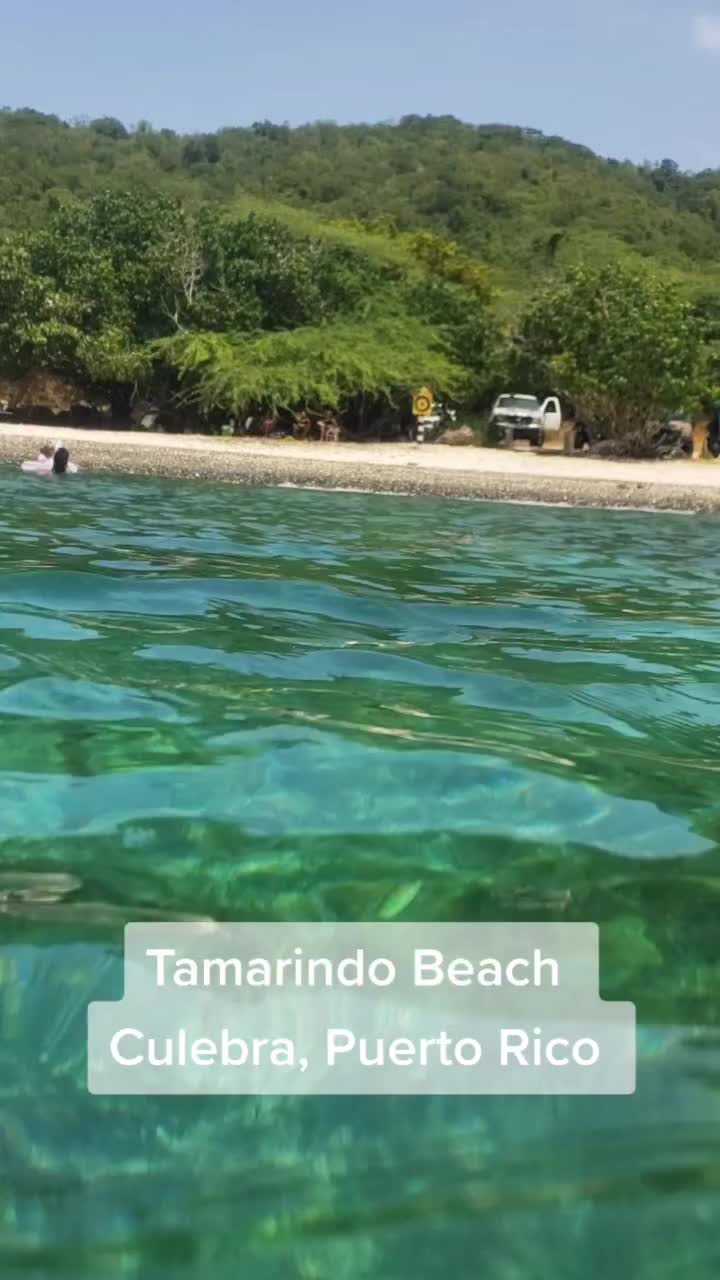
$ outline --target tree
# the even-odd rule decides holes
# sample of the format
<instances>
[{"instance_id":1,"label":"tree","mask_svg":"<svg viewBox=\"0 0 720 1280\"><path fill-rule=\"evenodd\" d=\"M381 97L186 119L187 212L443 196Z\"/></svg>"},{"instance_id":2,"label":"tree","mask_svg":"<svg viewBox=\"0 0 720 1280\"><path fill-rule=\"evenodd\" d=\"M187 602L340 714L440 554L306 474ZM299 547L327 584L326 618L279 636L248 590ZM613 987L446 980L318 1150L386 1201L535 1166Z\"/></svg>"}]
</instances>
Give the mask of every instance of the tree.
<instances>
[{"instance_id":1,"label":"tree","mask_svg":"<svg viewBox=\"0 0 720 1280\"><path fill-rule=\"evenodd\" d=\"M55 287L53 280L33 272L30 249L19 239L5 242L0 247L0 370L12 374L22 374L35 367L67 371L72 368L79 333L74 323L74 300Z\"/></svg>"},{"instance_id":2,"label":"tree","mask_svg":"<svg viewBox=\"0 0 720 1280\"><path fill-rule=\"evenodd\" d=\"M72 245L101 257L110 263L117 306L121 306L127 318L126 323L134 341L151 340L171 330L181 293L194 290L190 280L198 268L193 222L179 201L156 193L103 190L89 201L62 206L50 219L48 233L55 244Z\"/></svg>"},{"instance_id":3,"label":"tree","mask_svg":"<svg viewBox=\"0 0 720 1280\"><path fill-rule=\"evenodd\" d=\"M119 120L113 117L106 116L91 121L89 126L95 133L115 141L126 140L129 136L129 132L125 125Z\"/></svg>"},{"instance_id":4,"label":"tree","mask_svg":"<svg viewBox=\"0 0 720 1280\"><path fill-rule=\"evenodd\" d=\"M47 188L43 224L0 239L0 375L40 368L81 381L96 380L125 403L138 380L163 395L183 377L183 390L224 408L263 396L267 404L313 403L337 406L365 392L387 406L416 382L428 381L439 393L452 385L467 408L481 408L508 377L508 329L517 309L516 295L498 288L498 274L459 242L430 228L403 230L402 221L368 215L339 219L249 196L227 208L213 200L183 202L174 195L137 186L98 189L89 199ZM580 253L587 264L561 277L535 234L536 275L547 281L520 327L516 347L529 386L561 391L627 444L631 428L641 431L661 412L678 410L702 389L704 356L718 336L710 275L703 296L684 282L692 316L679 288L653 272L609 233L574 226L564 235L559 261ZM284 133L282 139L248 130L224 131L222 175L228 173L234 146L286 151L288 167L299 157L309 182L312 163L356 164L355 139L398 140L391 126L344 131L333 125ZM450 147L503 155L509 135L515 146L540 148L540 140L522 139L511 130L470 130L451 120L409 123L402 147L422 132L423 146L440 173ZM164 159L180 168L182 140L148 133L141 146L134 136L117 146L81 128L65 130L53 125L61 138L82 139L90 154L142 160L148 174ZM561 163L564 144L544 140L535 162L540 167L545 153L561 174L554 196L568 210ZM8 125L0 115L0 155L4 127L25 129L29 123ZM575 162L596 165L584 152Z\"/></svg>"},{"instance_id":5,"label":"tree","mask_svg":"<svg viewBox=\"0 0 720 1280\"><path fill-rule=\"evenodd\" d=\"M447 355L466 370L465 398L468 408L479 408L484 406L505 380L509 358L509 346L506 334L497 312L493 295L487 287L483 293L472 292L437 278L417 282L406 288L407 302L410 310L432 326Z\"/></svg>"},{"instance_id":6,"label":"tree","mask_svg":"<svg viewBox=\"0 0 720 1280\"><path fill-rule=\"evenodd\" d=\"M414 386L429 381L441 395L462 393L466 372L444 354L432 329L421 321L406 315L382 314L359 321L302 327L290 332L270 333L242 339L225 334L202 333L175 337L155 344L157 362L175 371L184 385L186 398L206 410L243 411L260 408L340 409L360 393L392 401L408 394Z\"/></svg>"},{"instance_id":7,"label":"tree","mask_svg":"<svg viewBox=\"0 0 720 1280\"><path fill-rule=\"evenodd\" d=\"M135 196L104 192L88 203L69 201L56 204L45 229L0 241L0 372L23 373L33 366L74 378L132 384L147 364L142 348L147 341L172 332L179 296L184 304L191 303L198 269L191 222L174 202L152 197L140 200Z\"/></svg>"},{"instance_id":8,"label":"tree","mask_svg":"<svg viewBox=\"0 0 720 1280\"><path fill-rule=\"evenodd\" d=\"M411 116L395 124L337 126L326 122L294 128L263 121L249 128L224 128L216 134L178 135L142 123L130 131L113 116L69 125L37 111L0 111L0 226L13 229L47 225L49 191L58 190L93 196L106 187L167 195L195 207L207 201L222 208L247 193L332 217L384 224L405 232L456 238L465 253L490 263L511 290L525 291L529 274L554 272L558 264L576 260L575 243L580 236L591 260L612 261L627 245L698 282L717 260L720 247L720 175L714 170L688 175L669 159L656 166L609 163L588 150L531 129L467 125L455 119Z\"/></svg>"},{"instance_id":9,"label":"tree","mask_svg":"<svg viewBox=\"0 0 720 1280\"><path fill-rule=\"evenodd\" d=\"M703 396L708 366L700 328L678 286L645 269L620 263L608 266L572 268L559 282L546 286L532 302L519 333L519 356L534 373L537 385L553 388L601 426L620 447L632 452L647 452L658 420L682 407L689 409Z\"/></svg>"}]
</instances>

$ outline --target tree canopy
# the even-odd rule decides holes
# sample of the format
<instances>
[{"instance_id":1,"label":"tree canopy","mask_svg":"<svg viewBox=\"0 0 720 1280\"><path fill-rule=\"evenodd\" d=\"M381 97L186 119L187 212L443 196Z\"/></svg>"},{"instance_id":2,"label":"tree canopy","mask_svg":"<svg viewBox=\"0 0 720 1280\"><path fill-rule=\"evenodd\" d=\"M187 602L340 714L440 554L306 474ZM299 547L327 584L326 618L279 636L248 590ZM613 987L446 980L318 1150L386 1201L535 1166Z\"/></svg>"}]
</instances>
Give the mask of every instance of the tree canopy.
<instances>
[{"instance_id":1,"label":"tree canopy","mask_svg":"<svg viewBox=\"0 0 720 1280\"><path fill-rule=\"evenodd\" d=\"M701 327L677 287L647 268L637 269L621 263L597 268L576 267L539 294L525 316L519 336L518 348L541 384L552 386L612 434L622 434L673 411L697 406L709 392L708 356L702 341Z\"/></svg>"},{"instance_id":2,"label":"tree canopy","mask_svg":"<svg viewBox=\"0 0 720 1280\"><path fill-rule=\"evenodd\" d=\"M339 126L327 121L293 128L268 122L188 136L142 122L133 128L111 117L70 124L40 112L0 110L0 224L10 229L43 224L50 203L64 194L93 195L100 189L140 189L176 197L189 206L207 201L226 206L245 194L319 212L333 219L358 219L401 232L427 230L452 239L496 268L509 283L519 283L526 272L564 268L578 261L607 261L620 256L651 258L701 284L701 271L716 270L720 240L720 171L684 174L671 159L644 166L597 157L588 149L532 129L466 124L451 117L407 116L395 124Z\"/></svg>"},{"instance_id":3,"label":"tree canopy","mask_svg":"<svg viewBox=\"0 0 720 1280\"><path fill-rule=\"evenodd\" d=\"M512 375L528 387L565 393L615 429L630 416L647 418L693 402L715 380L720 347L720 290L716 282L720 229L720 174L685 175L671 160L640 167L601 159L586 149L530 130L465 125L450 117L406 117L397 124L338 126L326 122L294 129L268 122L186 138L144 122L132 128L110 117L71 124L36 111L0 111L0 377L19 377L36 368L101 389L117 405L147 392L210 414L264 405L342 408L361 395L394 405L422 381L470 409L484 407Z\"/></svg>"},{"instance_id":4,"label":"tree canopy","mask_svg":"<svg viewBox=\"0 0 720 1280\"><path fill-rule=\"evenodd\" d=\"M441 393L481 399L492 385L502 344L501 326L493 310L493 293L483 269L450 241L425 233L394 240L373 229L327 223L304 214L299 223L281 210L230 212L209 204L190 210L172 197L150 193L102 191L89 200L66 200L56 205L42 228L9 234L0 241L0 373L21 375L33 367L103 386L115 396L153 387L207 412L265 406L339 408L361 394L395 402L421 382L429 382Z\"/></svg>"},{"instance_id":5,"label":"tree canopy","mask_svg":"<svg viewBox=\"0 0 720 1280\"><path fill-rule=\"evenodd\" d=\"M245 337L214 333L181 334L157 344L156 355L176 369L184 383L190 377L193 398L206 409L227 408L235 412L245 409L290 409L298 405L319 411L339 408L357 396L381 397L393 403L419 382L429 382L440 395L460 395L466 388L467 372L444 351L436 330L405 312L340 321L331 325L302 326L293 330Z\"/></svg>"}]
</instances>

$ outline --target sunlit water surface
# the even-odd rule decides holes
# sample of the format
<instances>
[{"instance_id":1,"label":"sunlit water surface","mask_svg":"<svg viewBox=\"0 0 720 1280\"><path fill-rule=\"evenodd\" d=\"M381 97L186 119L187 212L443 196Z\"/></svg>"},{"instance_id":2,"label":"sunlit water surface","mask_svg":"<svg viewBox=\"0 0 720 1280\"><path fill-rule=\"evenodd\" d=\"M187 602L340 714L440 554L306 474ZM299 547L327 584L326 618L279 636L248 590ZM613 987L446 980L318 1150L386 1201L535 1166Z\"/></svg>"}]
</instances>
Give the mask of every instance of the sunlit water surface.
<instances>
[{"instance_id":1,"label":"sunlit water surface","mask_svg":"<svg viewBox=\"0 0 720 1280\"><path fill-rule=\"evenodd\" d=\"M3 1277L168 1280L362 1280L488 1275L494 1280L715 1277L720 1261L720 1056L718 1052L720 873L720 599L716 520L107 479L37 480L6 472L0 478L0 1056L0 1248ZM597 920L602 927L603 995L637 1002L639 1022L639 1094L626 1099L94 1099L85 1092L85 1019L88 1000L121 994L123 922L185 915L237 920Z\"/></svg>"}]
</instances>

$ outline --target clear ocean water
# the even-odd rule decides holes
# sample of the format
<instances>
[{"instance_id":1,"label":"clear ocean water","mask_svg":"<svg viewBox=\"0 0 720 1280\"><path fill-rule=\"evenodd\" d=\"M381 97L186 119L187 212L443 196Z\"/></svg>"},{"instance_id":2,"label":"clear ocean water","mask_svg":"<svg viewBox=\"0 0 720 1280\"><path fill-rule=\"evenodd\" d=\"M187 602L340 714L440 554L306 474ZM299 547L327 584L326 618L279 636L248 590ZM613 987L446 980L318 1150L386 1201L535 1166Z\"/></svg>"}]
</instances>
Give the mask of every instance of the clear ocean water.
<instances>
[{"instance_id":1,"label":"clear ocean water","mask_svg":"<svg viewBox=\"0 0 720 1280\"><path fill-rule=\"evenodd\" d=\"M49 482L4 471L0 475L0 1261L6 1280L170 1280L426 1280L482 1274L497 1280L655 1280L716 1277L720 1260L720 859L720 595L717 520L91 477ZM95 1098L85 1092L87 1001L121 994L123 923L196 915L226 920L596 920L601 926L604 995L637 1003L640 1083L635 1097L611 1099Z\"/></svg>"}]
</instances>

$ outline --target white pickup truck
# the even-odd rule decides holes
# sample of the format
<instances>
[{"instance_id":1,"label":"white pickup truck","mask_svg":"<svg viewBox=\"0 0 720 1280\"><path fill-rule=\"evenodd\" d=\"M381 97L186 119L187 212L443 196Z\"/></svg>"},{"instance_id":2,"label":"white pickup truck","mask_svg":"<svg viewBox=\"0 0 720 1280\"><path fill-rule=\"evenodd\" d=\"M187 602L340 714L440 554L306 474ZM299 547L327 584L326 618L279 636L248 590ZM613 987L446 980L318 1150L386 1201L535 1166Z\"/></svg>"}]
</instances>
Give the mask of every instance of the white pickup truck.
<instances>
[{"instance_id":1,"label":"white pickup truck","mask_svg":"<svg viewBox=\"0 0 720 1280\"><path fill-rule=\"evenodd\" d=\"M546 431L560 430L562 423L562 413L559 399L554 396L548 397L542 404L536 396L521 394L502 394L497 399L491 413L491 422L499 428L504 444L511 447L515 440L526 440L532 445L542 448Z\"/></svg>"}]
</instances>

